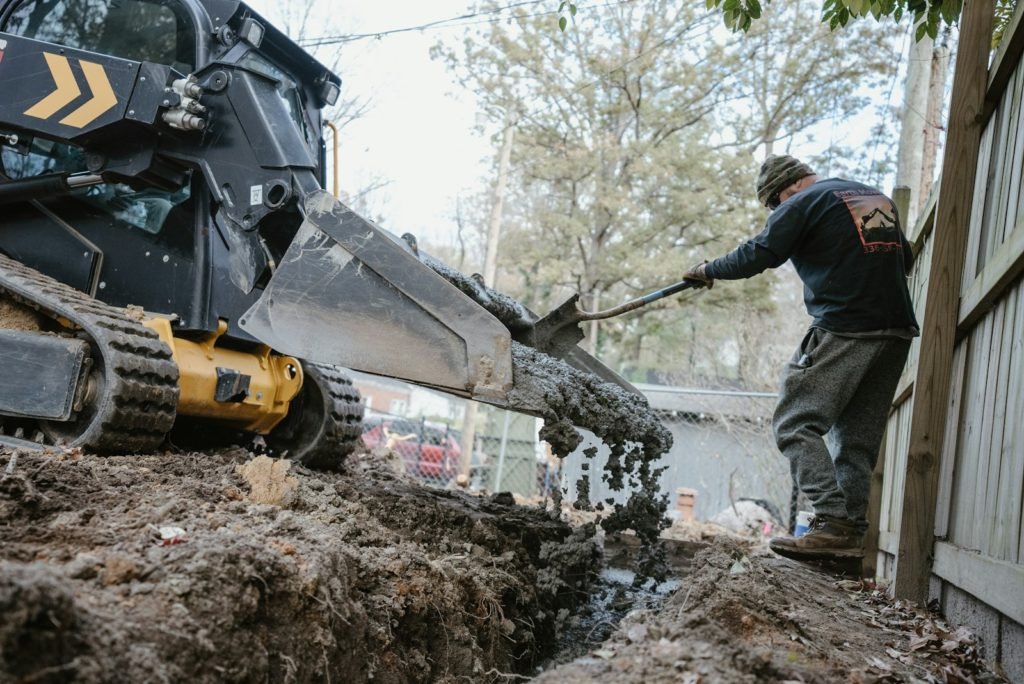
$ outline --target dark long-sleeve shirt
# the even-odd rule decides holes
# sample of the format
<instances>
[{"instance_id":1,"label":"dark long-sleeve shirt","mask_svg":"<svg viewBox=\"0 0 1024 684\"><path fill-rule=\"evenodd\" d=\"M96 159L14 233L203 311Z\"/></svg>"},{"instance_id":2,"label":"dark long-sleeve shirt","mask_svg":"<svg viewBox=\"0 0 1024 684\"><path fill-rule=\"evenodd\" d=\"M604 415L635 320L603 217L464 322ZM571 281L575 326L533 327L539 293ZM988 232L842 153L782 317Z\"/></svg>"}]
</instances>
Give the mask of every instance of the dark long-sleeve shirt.
<instances>
[{"instance_id":1,"label":"dark long-sleeve shirt","mask_svg":"<svg viewBox=\"0 0 1024 684\"><path fill-rule=\"evenodd\" d=\"M860 183L834 178L817 182L788 199L772 212L762 232L730 253L707 264L705 274L714 279L741 279L753 276L791 260L804 285L805 305L816 326L835 333L916 332L917 324L906 280L913 259L911 249L902 231L894 202L876 189Z\"/></svg>"}]
</instances>

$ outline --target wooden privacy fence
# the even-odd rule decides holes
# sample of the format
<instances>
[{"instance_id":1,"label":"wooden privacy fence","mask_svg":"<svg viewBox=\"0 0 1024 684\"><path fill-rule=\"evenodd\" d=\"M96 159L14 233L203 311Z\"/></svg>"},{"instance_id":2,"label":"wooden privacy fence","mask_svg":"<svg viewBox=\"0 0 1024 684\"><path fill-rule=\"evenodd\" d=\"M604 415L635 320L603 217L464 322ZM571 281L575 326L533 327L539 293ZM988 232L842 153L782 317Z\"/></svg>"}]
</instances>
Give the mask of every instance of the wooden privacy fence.
<instances>
[{"instance_id":1,"label":"wooden privacy fence","mask_svg":"<svg viewBox=\"0 0 1024 684\"><path fill-rule=\"evenodd\" d=\"M895 401L883 453L884 475L880 502L878 547L881 574L893 577L896 595L924 602L931 574L968 592L1018 623L1024 623L1024 528L1021 521L1024 478L1024 302L1021 274L1024 269L1024 129L1023 6L1019 6L999 51L990 59L993 0L965 3L941 185L909 237L918 255L910 282L922 326L922 337L915 343Z\"/></svg>"}]
</instances>

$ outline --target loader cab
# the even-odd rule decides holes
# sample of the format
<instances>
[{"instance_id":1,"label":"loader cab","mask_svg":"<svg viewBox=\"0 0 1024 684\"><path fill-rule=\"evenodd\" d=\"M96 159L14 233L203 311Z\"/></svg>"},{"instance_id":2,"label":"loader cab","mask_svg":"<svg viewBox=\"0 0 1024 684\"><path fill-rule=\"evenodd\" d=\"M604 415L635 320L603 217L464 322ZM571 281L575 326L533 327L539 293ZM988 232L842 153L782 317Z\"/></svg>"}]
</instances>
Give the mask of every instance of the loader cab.
<instances>
[{"instance_id":1,"label":"loader cab","mask_svg":"<svg viewBox=\"0 0 1024 684\"><path fill-rule=\"evenodd\" d=\"M184 329L215 330L219 319L233 320L255 300L259 291L244 292L233 286L223 266L231 260L230 248L212 226L217 199L198 171L192 172L190 181L173 190L116 182L77 190L69 197L15 206L0 233L0 250L43 272L116 306L135 304L154 312L176 315ZM256 75L257 97L276 99L287 114L290 146L292 158L298 158L324 181L321 107L337 95L337 77L325 78L326 69L243 4L229 0L0 0L0 32L106 55L170 66L183 75L208 73L220 65ZM0 174L16 178L59 172L78 172L87 169L85 152L73 144L23 135L18 145L0 145ZM298 225L297 215L285 207L260 219L258 226L267 264L280 256ZM236 141L244 138L243 131L216 129L210 134ZM243 26L252 34L239 36ZM260 149L259 141L248 145Z\"/></svg>"},{"instance_id":2,"label":"loader cab","mask_svg":"<svg viewBox=\"0 0 1024 684\"><path fill-rule=\"evenodd\" d=\"M189 15L186 4L164 0L10 0L4 4L2 12L2 31L63 46L140 61L146 61L173 66L183 73L190 73L197 65L199 42L195 22Z\"/></svg>"}]
</instances>

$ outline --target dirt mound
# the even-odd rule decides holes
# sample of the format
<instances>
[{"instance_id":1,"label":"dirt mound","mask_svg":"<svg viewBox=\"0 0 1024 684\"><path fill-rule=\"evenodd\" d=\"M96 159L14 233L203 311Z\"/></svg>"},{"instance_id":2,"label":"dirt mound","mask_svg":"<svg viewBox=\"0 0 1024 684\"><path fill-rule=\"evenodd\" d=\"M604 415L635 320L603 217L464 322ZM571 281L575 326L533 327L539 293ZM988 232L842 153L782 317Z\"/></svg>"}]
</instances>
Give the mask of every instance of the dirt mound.
<instances>
[{"instance_id":1,"label":"dirt mound","mask_svg":"<svg viewBox=\"0 0 1024 684\"><path fill-rule=\"evenodd\" d=\"M859 580L848 580L775 556L758 544L721 538L694 558L694 571L662 606L629 613L611 638L589 654L547 672L535 680L539 684L581 684L585 682L710 684L716 682L931 682L1004 681L986 670L973 637L963 630L953 632L934 617L903 602L895 602Z\"/></svg>"},{"instance_id":2,"label":"dirt mound","mask_svg":"<svg viewBox=\"0 0 1024 684\"><path fill-rule=\"evenodd\" d=\"M529 673L550 654L558 624L582 601L600 563L590 528L571 529L539 508L519 507L499 496L486 499L423 488L402 479L368 454L352 456L344 474L315 473L234 450L217 453L111 457L20 452L16 468L0 482L0 681L28 682L187 681L378 682L491 681L500 673Z\"/></svg>"}]
</instances>

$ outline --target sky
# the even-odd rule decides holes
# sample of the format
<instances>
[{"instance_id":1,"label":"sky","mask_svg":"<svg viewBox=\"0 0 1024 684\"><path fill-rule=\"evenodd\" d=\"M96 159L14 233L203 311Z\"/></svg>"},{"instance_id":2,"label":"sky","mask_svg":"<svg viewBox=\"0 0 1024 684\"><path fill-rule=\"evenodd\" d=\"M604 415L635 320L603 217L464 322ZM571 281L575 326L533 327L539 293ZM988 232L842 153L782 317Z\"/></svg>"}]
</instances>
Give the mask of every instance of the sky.
<instances>
[{"instance_id":1,"label":"sky","mask_svg":"<svg viewBox=\"0 0 1024 684\"><path fill-rule=\"evenodd\" d=\"M378 178L389 181L371 204L372 218L380 218L384 226L397 233L411 232L425 242L454 242L454 207L459 194L477 192L486 184L486 173L497 153L490 140L475 131L478 112L472 98L455 82L442 62L431 60L429 50L438 40L458 37L465 27L449 27L407 32L343 43L338 71L343 81L343 96L366 100L370 106L363 117L341 130L339 176L342 194L356 192ZM317 22L312 35L364 34L382 32L465 15L467 0L389 0L385 2L360 1L331 4L337 19ZM278 1L256 0L250 3L257 11L273 20ZM326 62L330 51L317 55ZM318 8L328 6L324 0L317 0Z\"/></svg>"},{"instance_id":2,"label":"sky","mask_svg":"<svg viewBox=\"0 0 1024 684\"><path fill-rule=\"evenodd\" d=\"M488 185L488 176L498 154L497 142L477 130L480 113L471 95L456 83L443 63L430 59L429 49L440 40L457 40L469 23L479 23L479 17L449 25L364 38L343 43L338 54L328 47L316 55L328 64L339 54L337 71L343 80L343 97L354 97L369 103L365 115L341 130L339 176L342 195L356 193L378 179L388 184L373 193L369 215L394 233L413 232L425 245L455 244L454 214L457 197L479 193ZM389 0L385 2L360 1L329 4L327 0L313 0L314 16L307 37L384 33L464 16L468 11L469 0ZM272 21L280 16L281 0L251 0L252 7ZM817 153L835 134L827 122L819 127L807 153ZM870 120L844 124L842 135L869 138ZM537 0L536 11L557 10L556 0ZM891 104L898 105L902 93L898 85L890 91ZM552 15L552 30L556 30L557 15ZM798 147L791 151L798 156L804 152Z\"/></svg>"}]
</instances>

